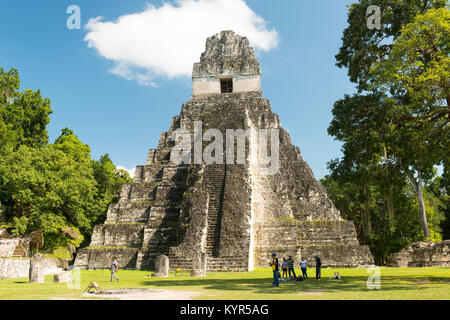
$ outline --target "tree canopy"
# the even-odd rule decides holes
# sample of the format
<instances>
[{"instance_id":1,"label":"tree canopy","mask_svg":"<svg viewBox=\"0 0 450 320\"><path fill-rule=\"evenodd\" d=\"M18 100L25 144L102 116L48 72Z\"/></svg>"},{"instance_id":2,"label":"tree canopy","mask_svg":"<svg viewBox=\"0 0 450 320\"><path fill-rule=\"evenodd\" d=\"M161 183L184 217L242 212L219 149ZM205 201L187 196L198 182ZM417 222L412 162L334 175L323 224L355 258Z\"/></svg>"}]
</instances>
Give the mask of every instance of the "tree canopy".
<instances>
[{"instance_id":1,"label":"tree canopy","mask_svg":"<svg viewBox=\"0 0 450 320\"><path fill-rule=\"evenodd\" d=\"M98 161L91 159L91 149L78 138L71 129L65 128L61 130L61 134L53 144L48 143L48 134L45 127L50 121L49 117L51 113L50 100L41 96L39 91L26 90L19 93L19 74L14 68L7 72L0 68L0 154L0 202L5 208L6 226L15 237L40 229L46 238L44 250L61 258L70 259L70 254L74 248L89 240L94 224L103 222L106 216L107 207L117 196L123 183L130 182L130 178L125 171L117 169L108 155L104 155Z\"/></svg>"},{"instance_id":2,"label":"tree canopy","mask_svg":"<svg viewBox=\"0 0 450 320\"><path fill-rule=\"evenodd\" d=\"M341 199L338 206L349 217L353 215L356 224L361 224L360 240L371 244L374 251L389 243L394 244L398 238L404 246L415 239L442 239L445 193L435 191L444 189L436 186L444 183L445 179L436 176L436 165L448 166L449 152L449 86L450 64L449 56L450 16L446 1L406 0L381 0L375 1L361 0L349 6L348 26L344 31L340 50L336 57L338 67L347 67L350 80L356 84L357 94L346 96L334 104L333 117L327 132L343 143L343 157L329 162L331 175L323 181L333 199ZM366 24L366 12L369 5L379 5L382 15L382 29L369 29ZM407 218L422 226L422 235L407 235L402 223ZM357 192L353 196L340 195L341 192ZM381 253L380 260L386 257ZM416 227L408 229L418 231Z\"/></svg>"}]
</instances>

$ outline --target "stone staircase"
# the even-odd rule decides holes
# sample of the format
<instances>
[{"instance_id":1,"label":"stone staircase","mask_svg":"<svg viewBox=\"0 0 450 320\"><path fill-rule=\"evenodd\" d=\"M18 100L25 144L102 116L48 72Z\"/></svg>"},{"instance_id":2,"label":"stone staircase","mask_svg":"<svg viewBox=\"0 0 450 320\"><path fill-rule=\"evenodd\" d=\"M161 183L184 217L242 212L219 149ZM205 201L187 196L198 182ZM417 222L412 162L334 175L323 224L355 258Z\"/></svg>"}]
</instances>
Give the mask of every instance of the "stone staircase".
<instances>
[{"instance_id":1,"label":"stone staircase","mask_svg":"<svg viewBox=\"0 0 450 320\"><path fill-rule=\"evenodd\" d=\"M170 266L169 264L170 271L174 272L176 269L180 268L184 271L189 271L193 269L193 260L186 257L183 257L177 256L173 254L168 254Z\"/></svg>"},{"instance_id":2,"label":"stone staircase","mask_svg":"<svg viewBox=\"0 0 450 320\"><path fill-rule=\"evenodd\" d=\"M216 258L209 256L207 256L207 272L248 272L248 261L244 257L240 257Z\"/></svg>"},{"instance_id":3,"label":"stone staircase","mask_svg":"<svg viewBox=\"0 0 450 320\"><path fill-rule=\"evenodd\" d=\"M222 218L222 209L221 204L223 200L224 186L226 179L226 165L210 165L205 168L204 176L209 196L209 202L207 219L206 242L205 247L207 272L244 272L248 271L248 258L243 256L241 257L220 257L219 254L221 218ZM193 260L188 257L183 257L173 254L169 254L170 266L171 271L175 271L178 267L185 271L189 271L193 269Z\"/></svg>"},{"instance_id":4,"label":"stone staircase","mask_svg":"<svg viewBox=\"0 0 450 320\"><path fill-rule=\"evenodd\" d=\"M242 257L215 258L210 255L207 255L207 272L244 272L248 271L248 262ZM176 269L180 268L184 271L191 271L193 268L193 260L187 257L182 257L169 254L170 267L170 271L174 272Z\"/></svg>"},{"instance_id":5,"label":"stone staircase","mask_svg":"<svg viewBox=\"0 0 450 320\"><path fill-rule=\"evenodd\" d=\"M216 256L218 251L220 236L221 205L224 189L224 184L226 173L225 165L210 165L205 172L205 178L207 181L207 187L209 195L209 206L207 220L206 250L206 254L210 256Z\"/></svg>"}]
</instances>

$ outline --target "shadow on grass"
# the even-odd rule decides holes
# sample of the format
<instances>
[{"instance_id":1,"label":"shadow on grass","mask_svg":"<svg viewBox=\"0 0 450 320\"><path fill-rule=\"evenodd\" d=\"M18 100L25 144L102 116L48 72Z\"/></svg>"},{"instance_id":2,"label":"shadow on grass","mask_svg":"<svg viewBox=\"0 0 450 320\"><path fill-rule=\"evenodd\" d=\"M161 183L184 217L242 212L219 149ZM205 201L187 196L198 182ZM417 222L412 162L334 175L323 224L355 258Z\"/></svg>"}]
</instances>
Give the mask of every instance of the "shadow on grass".
<instances>
[{"instance_id":1,"label":"shadow on grass","mask_svg":"<svg viewBox=\"0 0 450 320\"><path fill-rule=\"evenodd\" d=\"M244 274L241 279L221 279L199 278L186 278L182 280L166 280L144 281L143 285L168 289L180 287L200 287L207 290L246 291L256 293L276 295L285 294L297 294L301 293L308 294L318 294L328 292L372 292L367 287L367 276L348 276L341 280L332 280L323 278L319 281L314 279L310 279L303 281L294 281L280 282L279 288L271 288L272 279L266 278L250 278L246 279ZM448 284L450 278L440 277L414 276L399 277L397 276L381 276L381 282L382 290L418 290L422 285L425 289L427 284Z\"/></svg>"}]
</instances>

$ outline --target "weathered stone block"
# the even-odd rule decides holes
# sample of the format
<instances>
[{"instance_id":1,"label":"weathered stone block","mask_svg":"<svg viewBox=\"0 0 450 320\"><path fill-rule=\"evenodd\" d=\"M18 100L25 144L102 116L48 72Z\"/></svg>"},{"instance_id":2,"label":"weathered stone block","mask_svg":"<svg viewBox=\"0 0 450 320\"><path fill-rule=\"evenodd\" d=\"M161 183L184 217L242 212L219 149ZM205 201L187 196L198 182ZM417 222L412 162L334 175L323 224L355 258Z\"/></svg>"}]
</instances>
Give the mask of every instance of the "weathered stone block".
<instances>
[{"instance_id":1,"label":"weathered stone block","mask_svg":"<svg viewBox=\"0 0 450 320\"><path fill-rule=\"evenodd\" d=\"M161 256L156 257L155 267L156 271L152 276L153 277L168 277L169 271L169 259L168 257L164 255L159 255Z\"/></svg>"},{"instance_id":2,"label":"weathered stone block","mask_svg":"<svg viewBox=\"0 0 450 320\"><path fill-rule=\"evenodd\" d=\"M36 254L32 257L31 261L29 273L29 282L32 283L42 283L44 282L45 270L45 259L43 255L41 254Z\"/></svg>"},{"instance_id":3,"label":"weathered stone block","mask_svg":"<svg viewBox=\"0 0 450 320\"><path fill-rule=\"evenodd\" d=\"M70 283L71 281L71 273L69 272L62 272L64 273L55 274L54 277L53 282L56 283Z\"/></svg>"}]
</instances>

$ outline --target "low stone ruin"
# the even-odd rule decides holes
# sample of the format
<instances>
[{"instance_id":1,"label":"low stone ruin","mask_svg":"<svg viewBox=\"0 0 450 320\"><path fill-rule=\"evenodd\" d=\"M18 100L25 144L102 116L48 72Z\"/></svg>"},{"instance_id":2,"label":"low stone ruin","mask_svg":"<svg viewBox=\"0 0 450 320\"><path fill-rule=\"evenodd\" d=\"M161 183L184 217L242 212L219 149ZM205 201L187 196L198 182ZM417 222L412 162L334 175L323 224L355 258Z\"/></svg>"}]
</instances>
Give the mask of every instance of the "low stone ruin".
<instances>
[{"instance_id":1,"label":"low stone ruin","mask_svg":"<svg viewBox=\"0 0 450 320\"><path fill-rule=\"evenodd\" d=\"M56 273L59 273L63 270L58 266L59 262L55 259L46 259L41 254L39 258L30 258L30 248L38 249L42 247L44 239L41 231L36 231L20 238L11 238L5 229L0 229L0 279L7 279L14 278L29 277L31 282L42 283L44 275Z\"/></svg>"},{"instance_id":2,"label":"low stone ruin","mask_svg":"<svg viewBox=\"0 0 450 320\"><path fill-rule=\"evenodd\" d=\"M42 232L38 230L19 238L12 238L5 229L0 229L0 257L29 257L31 248L38 249L42 247L44 242L43 236Z\"/></svg>"},{"instance_id":3,"label":"low stone ruin","mask_svg":"<svg viewBox=\"0 0 450 320\"><path fill-rule=\"evenodd\" d=\"M450 267L450 239L439 243L433 242L422 242L414 243L408 246L401 251L390 255L387 263L388 267Z\"/></svg>"},{"instance_id":4,"label":"low stone ruin","mask_svg":"<svg viewBox=\"0 0 450 320\"><path fill-rule=\"evenodd\" d=\"M55 274L54 277L53 282L56 283L70 283L71 281L71 272L60 272L62 273Z\"/></svg>"},{"instance_id":5,"label":"low stone ruin","mask_svg":"<svg viewBox=\"0 0 450 320\"><path fill-rule=\"evenodd\" d=\"M2 238L4 239L0 239L0 257L23 257L27 256L27 251L22 240L18 238L9 239L7 238Z\"/></svg>"}]
</instances>

